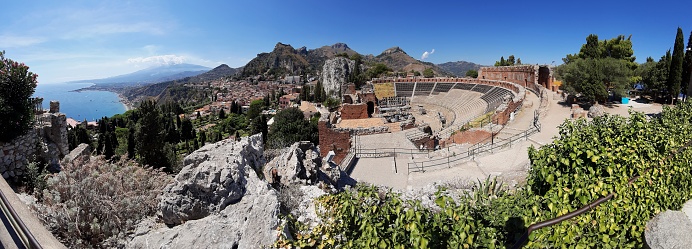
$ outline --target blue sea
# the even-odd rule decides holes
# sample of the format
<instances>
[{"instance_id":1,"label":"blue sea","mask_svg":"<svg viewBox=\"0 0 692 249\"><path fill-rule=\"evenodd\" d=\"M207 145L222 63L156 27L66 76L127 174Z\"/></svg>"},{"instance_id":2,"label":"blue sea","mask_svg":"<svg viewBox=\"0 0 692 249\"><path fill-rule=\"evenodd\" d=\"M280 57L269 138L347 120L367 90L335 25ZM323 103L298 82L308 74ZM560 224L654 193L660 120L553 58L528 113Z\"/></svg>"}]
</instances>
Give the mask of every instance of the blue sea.
<instances>
[{"instance_id":1,"label":"blue sea","mask_svg":"<svg viewBox=\"0 0 692 249\"><path fill-rule=\"evenodd\" d=\"M60 112L65 113L68 118L72 118L78 121L82 121L85 119L88 121L95 121L105 116L109 117L113 115L122 113L126 111L126 107L121 103L117 94L105 91L92 91L72 92L70 91L94 85L91 83L66 83L44 84L38 83L34 97L43 97L43 109L49 109L49 104L51 100L58 100L60 103Z\"/></svg>"}]
</instances>

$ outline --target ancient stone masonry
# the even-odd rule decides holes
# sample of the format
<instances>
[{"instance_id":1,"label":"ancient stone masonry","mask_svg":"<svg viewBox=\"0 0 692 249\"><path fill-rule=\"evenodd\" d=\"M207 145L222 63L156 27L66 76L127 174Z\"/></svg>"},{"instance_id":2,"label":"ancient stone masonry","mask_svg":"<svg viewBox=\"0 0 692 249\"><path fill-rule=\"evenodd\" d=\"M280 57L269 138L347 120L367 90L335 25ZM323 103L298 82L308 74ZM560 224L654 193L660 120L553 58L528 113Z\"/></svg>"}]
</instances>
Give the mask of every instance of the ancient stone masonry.
<instances>
[{"instance_id":1,"label":"ancient stone masonry","mask_svg":"<svg viewBox=\"0 0 692 249\"><path fill-rule=\"evenodd\" d=\"M484 79L504 81L515 83L525 87L537 93L541 91L537 87L541 86L553 91L557 90L553 85L553 76L552 71L549 66L527 65L521 65L517 66L489 67L482 67L479 72L479 78Z\"/></svg>"},{"instance_id":2,"label":"ancient stone masonry","mask_svg":"<svg viewBox=\"0 0 692 249\"><path fill-rule=\"evenodd\" d=\"M331 128L329 122L326 120L320 120L318 123L319 138L320 150L320 157L327 157L329 151L334 151L335 157L331 160L337 164L341 163L348 153L351 147L351 137L349 131L338 131Z\"/></svg>"},{"instance_id":3,"label":"ancient stone masonry","mask_svg":"<svg viewBox=\"0 0 692 249\"><path fill-rule=\"evenodd\" d=\"M59 160L69 152L67 136L67 125L66 116L59 112L59 103L56 101L51 101L50 106L50 112L37 115L37 121L34 127L25 134L9 142L4 143L0 143L0 174L6 179L17 178L26 173L26 167L29 162L36 161L43 161L48 163L49 169L59 169Z\"/></svg>"},{"instance_id":4,"label":"ancient stone masonry","mask_svg":"<svg viewBox=\"0 0 692 249\"><path fill-rule=\"evenodd\" d=\"M341 118L345 120L346 119L361 119L368 118L368 112L367 105L365 104L343 104L341 107Z\"/></svg>"}]
</instances>

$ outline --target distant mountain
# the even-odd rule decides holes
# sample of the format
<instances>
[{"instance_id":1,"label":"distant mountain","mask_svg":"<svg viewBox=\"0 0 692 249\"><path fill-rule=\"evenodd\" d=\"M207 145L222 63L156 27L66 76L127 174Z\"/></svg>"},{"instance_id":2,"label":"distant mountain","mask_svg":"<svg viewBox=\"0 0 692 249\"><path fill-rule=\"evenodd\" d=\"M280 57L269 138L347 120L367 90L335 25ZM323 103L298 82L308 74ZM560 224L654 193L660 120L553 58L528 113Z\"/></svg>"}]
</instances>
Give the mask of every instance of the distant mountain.
<instances>
[{"instance_id":1,"label":"distant mountain","mask_svg":"<svg viewBox=\"0 0 692 249\"><path fill-rule=\"evenodd\" d=\"M390 48L385 50L379 55L373 57L371 56L366 57L366 59L375 62L382 63L386 65L390 68L395 71L401 71L408 72L412 70L421 72L427 68L432 68L436 76L447 76L452 74L434 64L429 62L424 62L416 59L408 55L404 50L397 46Z\"/></svg>"},{"instance_id":2,"label":"distant mountain","mask_svg":"<svg viewBox=\"0 0 692 249\"><path fill-rule=\"evenodd\" d=\"M225 64L222 64L209 71L190 77L186 77L178 79L165 81L138 87L134 87L123 90L123 96L127 97L129 100L133 100L137 98L148 97L156 97L160 99L164 95L173 95L171 94L180 95L186 98L189 94L184 86L187 84L201 83L216 80L234 75L238 72L238 69L232 68ZM171 93L172 91L176 93Z\"/></svg>"},{"instance_id":3,"label":"distant mountain","mask_svg":"<svg viewBox=\"0 0 692 249\"><path fill-rule=\"evenodd\" d=\"M448 62L440 64L437 64L437 66L449 72L458 77L464 77L467 71L470 70L474 70L478 71L482 65L476 64L471 62L463 61L458 61L454 62Z\"/></svg>"},{"instance_id":4,"label":"distant mountain","mask_svg":"<svg viewBox=\"0 0 692 249\"><path fill-rule=\"evenodd\" d=\"M152 67L127 74L100 79L73 81L75 83L111 84L112 85L117 84L128 85L142 85L155 83L159 82L175 80L198 75L206 72L210 70L210 68L202 66L190 64L184 64L167 65Z\"/></svg>"},{"instance_id":5,"label":"distant mountain","mask_svg":"<svg viewBox=\"0 0 692 249\"><path fill-rule=\"evenodd\" d=\"M194 76L190 81L196 82L200 82L216 80L225 77L231 76L236 74L239 70L239 69L229 67L229 66L225 64L221 64L213 69L198 75Z\"/></svg>"},{"instance_id":6,"label":"distant mountain","mask_svg":"<svg viewBox=\"0 0 692 249\"><path fill-rule=\"evenodd\" d=\"M287 74L294 75L298 75L306 73L312 69L306 57L308 51L302 48L299 52L290 45L281 43L280 42L275 45L274 51L267 53L263 53L257 54L257 56L246 64L241 75L246 76L262 75L266 74L268 75L283 76Z\"/></svg>"},{"instance_id":7,"label":"distant mountain","mask_svg":"<svg viewBox=\"0 0 692 249\"><path fill-rule=\"evenodd\" d=\"M290 44L285 44L278 42L272 52L258 54L256 58L247 63L242 71L242 76L267 75L283 76L288 75L315 74L320 71L326 60L334 58L339 54L344 53L348 55L359 54L344 43L339 43L329 46L325 46L315 49L310 50L305 47L294 49Z\"/></svg>"},{"instance_id":8,"label":"distant mountain","mask_svg":"<svg viewBox=\"0 0 692 249\"><path fill-rule=\"evenodd\" d=\"M277 43L273 51L268 53L260 53L245 66L242 72L242 76L271 75L280 77L286 75L315 74L321 71L325 61L336 57L337 55L344 54L351 56L359 53L353 50L344 43L339 43L329 46L324 46L316 49L310 50L305 47L295 49L290 45L281 43ZM420 61L410 56L399 47L393 47L384 51L379 55L375 56L371 55L362 56L363 60L367 66L374 63L382 63L396 71L410 71L412 70L421 72L427 68L432 68L436 75L441 76L448 76L452 74L432 63Z\"/></svg>"}]
</instances>

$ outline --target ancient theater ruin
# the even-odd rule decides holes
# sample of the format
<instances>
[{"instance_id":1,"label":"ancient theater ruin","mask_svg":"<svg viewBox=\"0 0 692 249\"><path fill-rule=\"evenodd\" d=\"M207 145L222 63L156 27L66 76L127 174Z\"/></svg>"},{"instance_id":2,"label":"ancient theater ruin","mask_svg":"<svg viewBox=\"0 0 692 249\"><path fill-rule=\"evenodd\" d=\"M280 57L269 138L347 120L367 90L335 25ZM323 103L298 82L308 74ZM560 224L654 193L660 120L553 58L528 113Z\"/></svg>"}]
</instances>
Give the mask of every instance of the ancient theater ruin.
<instances>
[{"instance_id":1,"label":"ancient theater ruin","mask_svg":"<svg viewBox=\"0 0 692 249\"><path fill-rule=\"evenodd\" d=\"M549 66L522 65L505 67L483 67L479 72L479 78L421 78L417 77L377 78L370 81L358 91L353 84L343 85L342 105L327 116L323 116L319 122L320 153L325 157L329 156L332 163L348 173L365 169L374 169L386 163L388 173L407 175L412 172L425 172L445 167L450 169L483 153L492 152L492 146L501 143L512 145L513 139L503 128L523 109L526 94L533 94L533 98L540 98L541 92L553 89L553 77ZM541 128L537 119L520 132L525 138ZM525 115L540 115L536 112ZM490 143L490 149L483 148Z\"/></svg>"}]
</instances>

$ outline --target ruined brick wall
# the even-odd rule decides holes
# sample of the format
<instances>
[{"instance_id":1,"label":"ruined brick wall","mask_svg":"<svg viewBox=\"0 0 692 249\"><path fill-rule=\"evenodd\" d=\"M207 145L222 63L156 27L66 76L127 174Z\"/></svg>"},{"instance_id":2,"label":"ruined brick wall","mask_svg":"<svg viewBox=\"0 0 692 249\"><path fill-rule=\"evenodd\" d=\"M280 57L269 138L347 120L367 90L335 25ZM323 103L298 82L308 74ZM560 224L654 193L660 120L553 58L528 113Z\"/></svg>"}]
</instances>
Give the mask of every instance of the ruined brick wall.
<instances>
[{"instance_id":1,"label":"ruined brick wall","mask_svg":"<svg viewBox=\"0 0 692 249\"><path fill-rule=\"evenodd\" d=\"M451 136L445 140L440 142L440 147L446 147L452 144L465 144L463 143L472 144L476 144L484 141L491 138L492 134L488 131L484 130L469 130L462 132L458 132Z\"/></svg>"},{"instance_id":2,"label":"ruined brick wall","mask_svg":"<svg viewBox=\"0 0 692 249\"><path fill-rule=\"evenodd\" d=\"M538 71L536 66L530 65L522 65L518 66L489 67L482 67L479 71L478 79L495 80L506 81L518 84L525 87L537 83L537 76Z\"/></svg>"},{"instance_id":3,"label":"ruined brick wall","mask_svg":"<svg viewBox=\"0 0 692 249\"><path fill-rule=\"evenodd\" d=\"M361 104L343 104L341 108L341 117L343 120L352 119L363 119L368 118L367 105L368 104L363 103Z\"/></svg>"},{"instance_id":4,"label":"ruined brick wall","mask_svg":"<svg viewBox=\"0 0 692 249\"><path fill-rule=\"evenodd\" d=\"M318 125L320 152L321 157L326 157L329 151L334 151L335 155L332 161L339 165L343 161L351 147L350 135L348 131L336 131L329 128L327 121L319 121Z\"/></svg>"},{"instance_id":5,"label":"ruined brick wall","mask_svg":"<svg viewBox=\"0 0 692 249\"><path fill-rule=\"evenodd\" d=\"M511 100L508 104L507 108L496 113L492 116L493 123L501 125L506 125L508 121L509 123L511 113L518 107L523 103L521 101L517 102L511 102Z\"/></svg>"},{"instance_id":6,"label":"ruined brick wall","mask_svg":"<svg viewBox=\"0 0 692 249\"><path fill-rule=\"evenodd\" d=\"M551 91L555 91L558 89L554 89L553 84L553 79L551 69L545 66L540 66L538 72L539 70L538 84L546 88Z\"/></svg>"}]
</instances>

